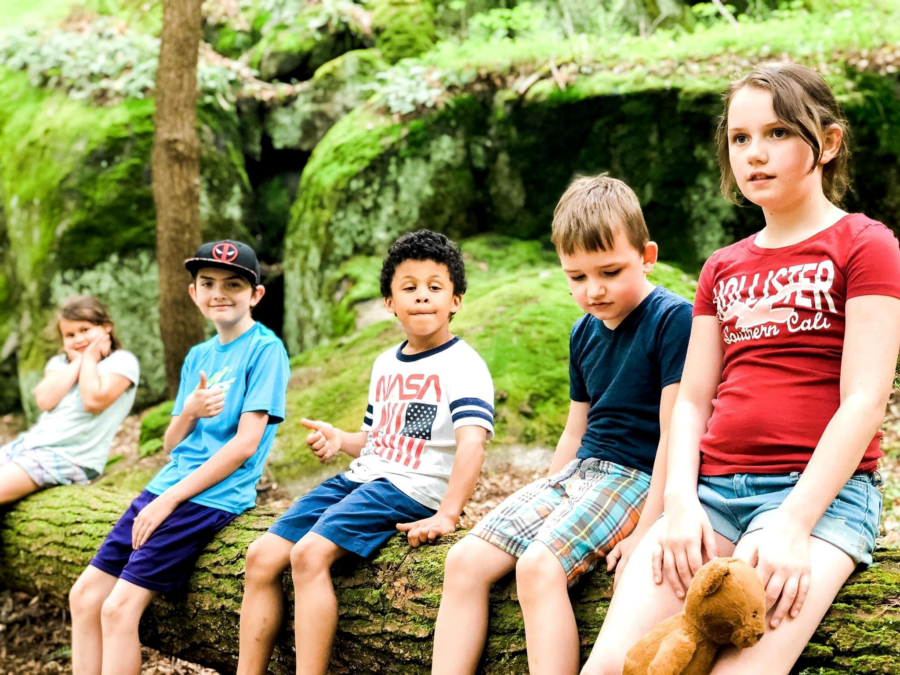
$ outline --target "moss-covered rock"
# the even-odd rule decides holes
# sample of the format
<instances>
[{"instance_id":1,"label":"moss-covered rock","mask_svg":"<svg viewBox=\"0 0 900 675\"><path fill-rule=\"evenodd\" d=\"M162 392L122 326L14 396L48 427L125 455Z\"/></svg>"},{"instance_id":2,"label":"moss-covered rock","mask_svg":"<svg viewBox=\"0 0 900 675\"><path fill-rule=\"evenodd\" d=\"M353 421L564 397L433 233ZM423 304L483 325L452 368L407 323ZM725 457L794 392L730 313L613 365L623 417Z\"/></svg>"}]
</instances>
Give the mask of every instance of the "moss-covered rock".
<instances>
[{"instance_id":1,"label":"moss-covered rock","mask_svg":"<svg viewBox=\"0 0 900 675\"><path fill-rule=\"evenodd\" d=\"M377 50L353 50L331 60L317 70L306 88L302 89L290 98L269 103L264 122L265 130L276 150L286 149L312 151L328 130L343 116L364 102L371 95L376 74L387 67Z\"/></svg>"},{"instance_id":2,"label":"moss-covered rock","mask_svg":"<svg viewBox=\"0 0 900 675\"><path fill-rule=\"evenodd\" d=\"M568 408L568 342L571 326L582 313L572 299L555 254L536 241L524 241L496 235L484 235L461 241L469 281L461 312L453 319L451 330L471 344L485 360L491 372L496 394L495 430L497 443L524 443L554 446L564 426ZM346 467L346 457L322 467L303 442L308 431L299 424L301 418L325 419L344 429L357 429L365 412L368 380L374 360L381 352L405 338L397 321L391 319L370 326L352 335L306 352L292 360L294 371L288 396L288 415L280 428L269 464L279 483L295 493L327 473L333 473ZM345 295L357 302L381 298L378 285L379 257L354 257L338 268ZM694 279L672 266L660 262L650 279L692 300L696 285ZM338 303L352 317L352 303Z\"/></svg>"},{"instance_id":3,"label":"moss-covered rock","mask_svg":"<svg viewBox=\"0 0 900 675\"><path fill-rule=\"evenodd\" d=\"M358 37L343 23L333 24L323 16L323 9L314 5L302 10L291 22L275 26L267 30L250 52L250 65L258 71L261 79L269 81L295 79L301 81L309 79L320 66L346 52L363 46Z\"/></svg>"},{"instance_id":4,"label":"moss-covered rock","mask_svg":"<svg viewBox=\"0 0 900 675\"><path fill-rule=\"evenodd\" d=\"M390 242L399 234L420 226L442 231L457 237L477 231L479 197L469 148L486 129L485 110L474 99L462 96L434 115L404 124L362 107L352 111L330 130L315 149L304 171L285 241L285 282L286 294L284 338L290 352L297 353L336 333L330 317L334 299L323 294L336 267L356 253L383 255Z\"/></svg>"},{"instance_id":5,"label":"moss-covered rock","mask_svg":"<svg viewBox=\"0 0 900 675\"><path fill-rule=\"evenodd\" d=\"M8 267L16 290L15 317L19 332L18 374L24 408L32 415L35 411L29 393L40 379L46 359L57 349L55 331L46 329L52 317L51 286L57 275L68 273L70 282L77 286L77 277L109 262L111 255L130 256L142 250L152 250L155 240L155 217L150 178L150 156L153 140L153 100L128 100L109 108L90 107L60 94L31 88L25 74L0 70L0 171L8 248ZM217 236L247 236L243 224L249 188L245 172L236 117L220 110L202 109L197 126L201 142L201 221L204 228Z\"/></svg>"},{"instance_id":6,"label":"moss-covered rock","mask_svg":"<svg viewBox=\"0 0 900 675\"><path fill-rule=\"evenodd\" d=\"M420 0L373 0L373 30L376 36L375 45L390 63L395 63L402 59L416 57L432 48L438 38L431 4Z\"/></svg>"}]
</instances>

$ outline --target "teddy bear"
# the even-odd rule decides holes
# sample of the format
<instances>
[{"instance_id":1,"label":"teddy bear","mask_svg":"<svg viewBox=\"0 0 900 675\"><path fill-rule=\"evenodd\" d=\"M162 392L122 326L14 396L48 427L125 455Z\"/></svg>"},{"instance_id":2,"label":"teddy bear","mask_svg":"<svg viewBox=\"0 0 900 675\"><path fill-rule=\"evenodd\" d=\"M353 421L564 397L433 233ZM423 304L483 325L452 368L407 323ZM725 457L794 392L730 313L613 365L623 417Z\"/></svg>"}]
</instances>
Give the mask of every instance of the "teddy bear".
<instances>
[{"instance_id":1,"label":"teddy bear","mask_svg":"<svg viewBox=\"0 0 900 675\"><path fill-rule=\"evenodd\" d=\"M753 647L762 637L765 629L766 603L765 589L755 569L739 558L716 558L705 564L693 578L686 596L684 610L659 624L630 649L626 657L623 675L709 675L719 647L731 644L741 648Z\"/></svg>"}]
</instances>

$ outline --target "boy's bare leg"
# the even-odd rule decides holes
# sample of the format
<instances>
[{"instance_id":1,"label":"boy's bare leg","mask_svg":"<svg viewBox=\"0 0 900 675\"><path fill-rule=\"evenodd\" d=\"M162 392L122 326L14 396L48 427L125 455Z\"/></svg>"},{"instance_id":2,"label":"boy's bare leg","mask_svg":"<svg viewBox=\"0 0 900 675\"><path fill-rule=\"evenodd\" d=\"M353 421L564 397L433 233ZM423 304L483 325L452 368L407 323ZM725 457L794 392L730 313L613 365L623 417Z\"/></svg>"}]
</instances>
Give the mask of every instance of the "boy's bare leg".
<instances>
[{"instance_id":1,"label":"boy's bare leg","mask_svg":"<svg viewBox=\"0 0 900 675\"><path fill-rule=\"evenodd\" d=\"M245 585L241 611L239 659L236 675L263 675L267 671L276 639L282 625L284 610L284 598L282 584L283 573L291 565L290 556L294 543L277 535L266 533L250 545L246 556Z\"/></svg>"},{"instance_id":2,"label":"boy's bare leg","mask_svg":"<svg viewBox=\"0 0 900 675\"><path fill-rule=\"evenodd\" d=\"M766 633L760 642L752 648L739 651L733 648L723 651L712 671L716 675L732 675L742 673L765 673L769 675L787 675L809 641L842 586L856 566L850 557L840 549L820 539L809 537L811 575L809 593L797 618L792 619L788 613L776 629L772 630L767 621ZM744 537L738 545L734 555L747 559L749 551L749 544L752 538L762 535L762 531L756 531Z\"/></svg>"},{"instance_id":3,"label":"boy's bare leg","mask_svg":"<svg viewBox=\"0 0 900 675\"><path fill-rule=\"evenodd\" d=\"M30 477L22 467L13 462L8 462L0 467L0 505L12 503L17 501L41 489Z\"/></svg>"},{"instance_id":4,"label":"boy's bare leg","mask_svg":"<svg viewBox=\"0 0 900 675\"><path fill-rule=\"evenodd\" d=\"M652 572L652 554L664 522L664 518L656 522L638 544L620 578L599 634L588 660L581 671L582 675L621 675L627 651L659 622L680 611L683 607L683 600L678 599L666 581L658 585L654 582ZM720 556L729 557L734 550L734 544L716 533L716 544Z\"/></svg>"},{"instance_id":5,"label":"boy's bare leg","mask_svg":"<svg viewBox=\"0 0 900 675\"><path fill-rule=\"evenodd\" d=\"M350 552L318 534L309 532L291 549L290 558L295 594L296 671L298 675L323 675L327 673L338 620L338 608L330 571L332 565Z\"/></svg>"},{"instance_id":6,"label":"boy's bare leg","mask_svg":"<svg viewBox=\"0 0 900 675\"><path fill-rule=\"evenodd\" d=\"M119 579L103 604L101 612L102 637L103 641L102 675L141 675L141 648L138 629L140 618L152 599L156 596L156 592L143 588L124 580Z\"/></svg>"},{"instance_id":7,"label":"boy's bare leg","mask_svg":"<svg viewBox=\"0 0 900 675\"><path fill-rule=\"evenodd\" d=\"M73 675L101 675L102 647L101 611L103 604L119 579L92 566L88 566L76 581L69 593L69 600L72 623L72 659Z\"/></svg>"},{"instance_id":8,"label":"boy's bare leg","mask_svg":"<svg viewBox=\"0 0 900 675\"><path fill-rule=\"evenodd\" d=\"M562 563L544 543L536 542L530 545L516 566L517 592L524 618L529 670L532 675L577 675L580 661L578 631L568 591L568 581Z\"/></svg>"},{"instance_id":9,"label":"boy's bare leg","mask_svg":"<svg viewBox=\"0 0 900 675\"><path fill-rule=\"evenodd\" d=\"M452 547L446 559L445 565L443 591L435 629L435 639L432 666L432 675L453 675L474 674L480 659L487 633L490 586L515 568L517 559L494 545L476 536L466 536Z\"/></svg>"}]
</instances>

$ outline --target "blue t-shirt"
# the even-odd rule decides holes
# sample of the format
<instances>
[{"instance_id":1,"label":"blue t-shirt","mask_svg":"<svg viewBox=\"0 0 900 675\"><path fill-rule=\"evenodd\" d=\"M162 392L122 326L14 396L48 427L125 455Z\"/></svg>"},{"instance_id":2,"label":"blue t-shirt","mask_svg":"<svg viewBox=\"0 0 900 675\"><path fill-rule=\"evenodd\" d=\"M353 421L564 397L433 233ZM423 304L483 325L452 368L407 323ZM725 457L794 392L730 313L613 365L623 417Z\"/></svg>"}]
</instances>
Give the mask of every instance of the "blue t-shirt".
<instances>
[{"instance_id":1,"label":"blue t-shirt","mask_svg":"<svg viewBox=\"0 0 900 675\"><path fill-rule=\"evenodd\" d=\"M587 426L577 458L597 458L651 473L660 437L659 410L662 388L681 380L691 327L692 307L690 302L662 287L657 287L612 331L592 315L585 315L574 324L570 340L570 397L573 401L590 403Z\"/></svg>"},{"instance_id":2,"label":"blue t-shirt","mask_svg":"<svg viewBox=\"0 0 900 675\"><path fill-rule=\"evenodd\" d=\"M218 387L225 391L224 409L215 417L199 419L195 428L171 453L169 461L145 488L158 496L196 470L236 435L241 414L248 412L267 412L268 424L255 454L225 479L188 501L238 514L256 505L256 485L262 473L266 457L272 445L278 424L284 420L286 389L290 374L288 357L281 340L259 322L234 341L223 345L216 336L192 348L186 358L182 369L179 389L172 415L181 415L186 398L198 387L201 369L208 375L208 387Z\"/></svg>"}]
</instances>

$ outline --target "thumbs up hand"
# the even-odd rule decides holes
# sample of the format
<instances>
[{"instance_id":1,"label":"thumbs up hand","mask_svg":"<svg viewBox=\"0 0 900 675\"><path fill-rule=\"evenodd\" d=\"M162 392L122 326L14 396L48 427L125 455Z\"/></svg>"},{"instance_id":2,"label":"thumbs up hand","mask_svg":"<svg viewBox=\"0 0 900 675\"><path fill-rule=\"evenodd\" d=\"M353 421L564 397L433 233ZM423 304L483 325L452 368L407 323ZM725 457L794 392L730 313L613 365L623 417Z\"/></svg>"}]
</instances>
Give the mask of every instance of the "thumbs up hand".
<instances>
[{"instance_id":1,"label":"thumbs up hand","mask_svg":"<svg viewBox=\"0 0 900 675\"><path fill-rule=\"evenodd\" d=\"M224 406L225 392L219 387L208 388L208 378L204 371L200 371L200 382L197 387L187 398L184 405L183 413L195 418L209 418L218 415L222 410Z\"/></svg>"},{"instance_id":2,"label":"thumbs up hand","mask_svg":"<svg viewBox=\"0 0 900 675\"><path fill-rule=\"evenodd\" d=\"M305 427L311 430L306 439L308 445L321 462L325 462L340 450L342 445L342 441L341 432L328 423L314 420L302 419L301 424Z\"/></svg>"}]
</instances>

